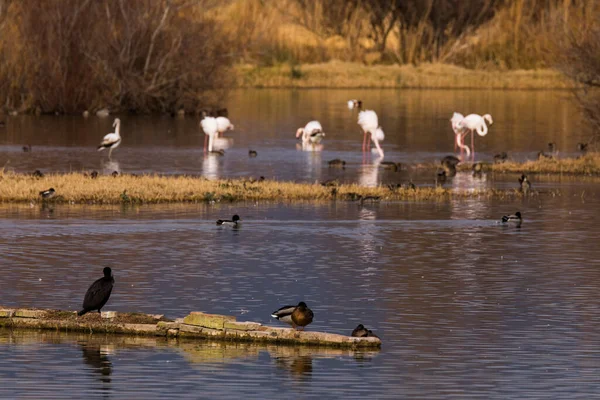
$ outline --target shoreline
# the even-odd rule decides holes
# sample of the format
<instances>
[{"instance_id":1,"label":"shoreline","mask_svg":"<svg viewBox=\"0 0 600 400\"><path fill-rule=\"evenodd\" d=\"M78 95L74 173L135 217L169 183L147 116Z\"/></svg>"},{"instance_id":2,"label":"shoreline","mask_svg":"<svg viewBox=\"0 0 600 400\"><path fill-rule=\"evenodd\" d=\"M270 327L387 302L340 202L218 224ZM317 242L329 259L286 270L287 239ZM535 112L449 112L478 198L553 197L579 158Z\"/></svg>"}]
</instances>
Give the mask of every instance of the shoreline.
<instances>
[{"instance_id":1,"label":"shoreline","mask_svg":"<svg viewBox=\"0 0 600 400\"><path fill-rule=\"evenodd\" d=\"M557 71L549 69L531 70L490 70L472 70L448 64L437 64L425 63L417 66L411 65L366 65L358 63L332 61L327 63L294 65L286 64L271 66L262 66L246 64L233 66L237 80L234 88L329 89L402 89L461 90L570 90L578 86L567 79Z\"/></svg>"}]
</instances>

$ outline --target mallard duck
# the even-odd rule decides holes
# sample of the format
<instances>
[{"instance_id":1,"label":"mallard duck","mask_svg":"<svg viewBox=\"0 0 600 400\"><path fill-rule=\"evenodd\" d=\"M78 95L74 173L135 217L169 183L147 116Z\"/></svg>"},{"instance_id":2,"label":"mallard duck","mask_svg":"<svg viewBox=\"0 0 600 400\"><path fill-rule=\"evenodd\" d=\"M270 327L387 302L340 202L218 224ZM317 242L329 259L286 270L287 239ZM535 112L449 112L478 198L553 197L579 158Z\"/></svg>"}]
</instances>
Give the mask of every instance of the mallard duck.
<instances>
[{"instance_id":1,"label":"mallard duck","mask_svg":"<svg viewBox=\"0 0 600 400\"><path fill-rule=\"evenodd\" d=\"M516 223L520 224L522 221L522 217L520 212L517 212L513 215L506 215L502 217L502 223Z\"/></svg>"},{"instance_id":2,"label":"mallard duck","mask_svg":"<svg viewBox=\"0 0 600 400\"><path fill-rule=\"evenodd\" d=\"M23 152L30 152L32 151L32 147L29 143L28 145L22 147Z\"/></svg>"},{"instance_id":3,"label":"mallard duck","mask_svg":"<svg viewBox=\"0 0 600 400\"><path fill-rule=\"evenodd\" d=\"M55 196L55 192L56 193L54 188L50 188L50 189L42 191L39 192L39 195L44 199L49 199Z\"/></svg>"},{"instance_id":4,"label":"mallard duck","mask_svg":"<svg viewBox=\"0 0 600 400\"><path fill-rule=\"evenodd\" d=\"M249 150L249 153L248 154L250 158L258 157L257 156L257 151L253 150Z\"/></svg>"},{"instance_id":5,"label":"mallard duck","mask_svg":"<svg viewBox=\"0 0 600 400\"><path fill-rule=\"evenodd\" d=\"M39 170L35 170L32 174L33 177L38 178L43 178L44 176L44 174Z\"/></svg>"},{"instance_id":6,"label":"mallard duck","mask_svg":"<svg viewBox=\"0 0 600 400\"><path fill-rule=\"evenodd\" d=\"M373 337L380 338L370 330L366 328L365 328L363 324L359 324L352 332L351 336L354 337Z\"/></svg>"},{"instance_id":7,"label":"mallard duck","mask_svg":"<svg viewBox=\"0 0 600 400\"><path fill-rule=\"evenodd\" d=\"M309 325L313 321L314 313L307 306L305 302L301 302L296 306L285 306L275 311L271 315L272 317L289 324L295 329L299 326L303 330L305 326Z\"/></svg>"},{"instance_id":8,"label":"mallard duck","mask_svg":"<svg viewBox=\"0 0 600 400\"><path fill-rule=\"evenodd\" d=\"M91 172L90 176L92 179L96 179L98 176L98 171L95 170Z\"/></svg>"},{"instance_id":9,"label":"mallard duck","mask_svg":"<svg viewBox=\"0 0 600 400\"><path fill-rule=\"evenodd\" d=\"M114 278L111 273L111 268L105 267L103 271L104 276L93 283L88 289L85 295L83 303L83 309L76 314L81 316L91 311L96 310L100 313L103 306L105 305L109 298L114 284Z\"/></svg>"},{"instance_id":10,"label":"mallard duck","mask_svg":"<svg viewBox=\"0 0 600 400\"><path fill-rule=\"evenodd\" d=\"M119 176L119 172L115 170L116 171L113 171L111 175L115 178Z\"/></svg>"},{"instance_id":11,"label":"mallard duck","mask_svg":"<svg viewBox=\"0 0 600 400\"><path fill-rule=\"evenodd\" d=\"M334 159L329 161L328 160L328 164L329 168L345 168L346 161L339 159Z\"/></svg>"},{"instance_id":12,"label":"mallard duck","mask_svg":"<svg viewBox=\"0 0 600 400\"><path fill-rule=\"evenodd\" d=\"M235 227L238 226L238 222L242 220L240 218L238 214L234 215L233 216L231 220L222 220L220 219L216 221L216 225L230 225Z\"/></svg>"}]
</instances>

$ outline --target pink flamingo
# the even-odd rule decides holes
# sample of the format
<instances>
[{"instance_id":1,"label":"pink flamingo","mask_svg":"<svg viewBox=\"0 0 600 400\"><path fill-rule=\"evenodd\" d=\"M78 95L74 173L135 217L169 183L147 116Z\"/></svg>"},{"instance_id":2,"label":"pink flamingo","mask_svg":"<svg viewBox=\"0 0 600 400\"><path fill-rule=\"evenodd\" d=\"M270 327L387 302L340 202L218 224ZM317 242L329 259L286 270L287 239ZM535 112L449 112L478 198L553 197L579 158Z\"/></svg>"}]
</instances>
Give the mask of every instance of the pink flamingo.
<instances>
[{"instance_id":1,"label":"pink flamingo","mask_svg":"<svg viewBox=\"0 0 600 400\"><path fill-rule=\"evenodd\" d=\"M368 151L370 147L367 143L367 134L369 135L371 140L374 144L381 158L385 157L382 149L379 144L379 141L383 141L385 137L384 133L380 126L379 126L377 114L371 110L367 110L365 111L361 111L358 116L358 124L360 125L364 135L363 138L362 152Z\"/></svg>"},{"instance_id":2,"label":"pink flamingo","mask_svg":"<svg viewBox=\"0 0 600 400\"><path fill-rule=\"evenodd\" d=\"M486 122L490 125L494 123L490 114L486 114L482 116L475 114L470 114L457 123L457 128L460 132L463 137L470 132L471 134L471 158L473 162L475 154L474 145L474 132L477 132L478 135L484 137L488 132L488 128ZM458 146L458 139L457 144Z\"/></svg>"}]
</instances>

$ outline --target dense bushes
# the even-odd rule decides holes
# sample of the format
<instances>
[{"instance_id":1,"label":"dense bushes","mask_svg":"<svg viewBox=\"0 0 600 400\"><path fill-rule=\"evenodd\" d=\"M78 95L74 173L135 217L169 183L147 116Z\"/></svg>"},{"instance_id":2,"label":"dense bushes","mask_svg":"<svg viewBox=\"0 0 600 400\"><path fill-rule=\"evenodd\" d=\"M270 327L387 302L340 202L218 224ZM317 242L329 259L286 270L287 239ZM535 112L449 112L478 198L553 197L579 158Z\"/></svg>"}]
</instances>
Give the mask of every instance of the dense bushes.
<instances>
[{"instance_id":1,"label":"dense bushes","mask_svg":"<svg viewBox=\"0 0 600 400\"><path fill-rule=\"evenodd\" d=\"M227 85L229 64L224 37L213 22L204 18L200 1L168 0L48 0L32 2L2 1L5 24L1 26L0 46L2 59L0 69L0 99L10 108L25 109L39 108L44 112L74 112L105 107L143 112L158 111L171 111L181 107L192 110L206 104L218 101L219 92Z\"/></svg>"}]
</instances>

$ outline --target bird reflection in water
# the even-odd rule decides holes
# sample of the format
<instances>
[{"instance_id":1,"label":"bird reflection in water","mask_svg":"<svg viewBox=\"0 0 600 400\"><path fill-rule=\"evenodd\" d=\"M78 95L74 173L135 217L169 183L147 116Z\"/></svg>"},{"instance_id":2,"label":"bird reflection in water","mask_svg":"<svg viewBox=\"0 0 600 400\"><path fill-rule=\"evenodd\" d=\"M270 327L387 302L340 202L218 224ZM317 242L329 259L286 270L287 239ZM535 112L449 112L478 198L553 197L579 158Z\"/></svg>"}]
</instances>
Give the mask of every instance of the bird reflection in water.
<instances>
[{"instance_id":1,"label":"bird reflection in water","mask_svg":"<svg viewBox=\"0 0 600 400\"><path fill-rule=\"evenodd\" d=\"M293 378L299 379L311 379L313 367L312 362L312 357L309 355L299 355L294 357L277 357L275 360L276 365L282 369L288 371Z\"/></svg>"},{"instance_id":2,"label":"bird reflection in water","mask_svg":"<svg viewBox=\"0 0 600 400\"><path fill-rule=\"evenodd\" d=\"M110 347L91 344L81 344L84 363L88 366L88 370L92 371L92 375L97 376L100 381L104 384L108 384L111 382L112 368L112 364L108 356L108 355L112 353ZM102 385L102 390L107 390L111 388L107 385Z\"/></svg>"},{"instance_id":3,"label":"bird reflection in water","mask_svg":"<svg viewBox=\"0 0 600 400\"><path fill-rule=\"evenodd\" d=\"M202 175L208 179L219 179L219 160L220 156L215 154L209 154L203 158L203 171Z\"/></svg>"},{"instance_id":4,"label":"bird reflection in water","mask_svg":"<svg viewBox=\"0 0 600 400\"><path fill-rule=\"evenodd\" d=\"M379 167L381 162L381 157L371 163L363 162L359 177L359 185L369 187L374 187L378 186L379 171Z\"/></svg>"},{"instance_id":5,"label":"bird reflection in water","mask_svg":"<svg viewBox=\"0 0 600 400\"><path fill-rule=\"evenodd\" d=\"M117 161L106 161L108 162L103 162L101 166L104 175L110 175L114 173L116 171L119 175L121 174L120 163Z\"/></svg>"}]
</instances>

